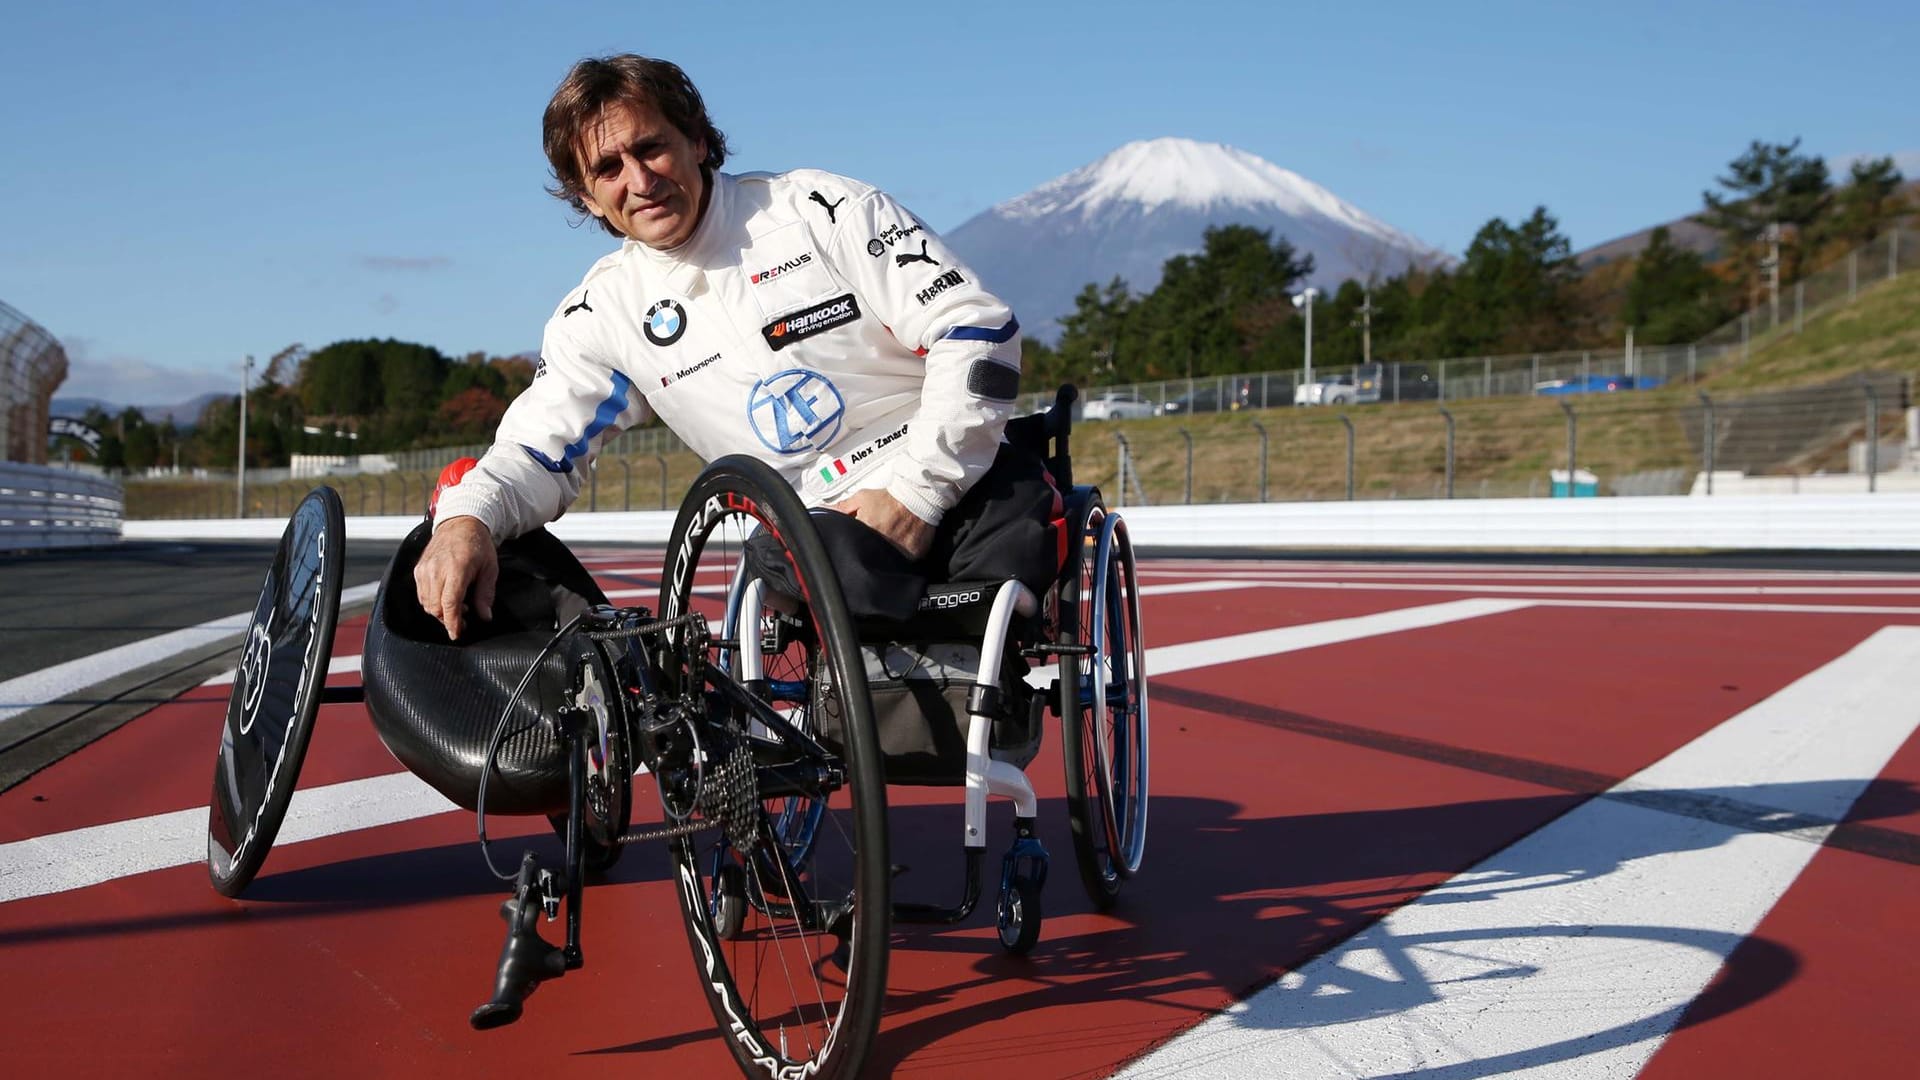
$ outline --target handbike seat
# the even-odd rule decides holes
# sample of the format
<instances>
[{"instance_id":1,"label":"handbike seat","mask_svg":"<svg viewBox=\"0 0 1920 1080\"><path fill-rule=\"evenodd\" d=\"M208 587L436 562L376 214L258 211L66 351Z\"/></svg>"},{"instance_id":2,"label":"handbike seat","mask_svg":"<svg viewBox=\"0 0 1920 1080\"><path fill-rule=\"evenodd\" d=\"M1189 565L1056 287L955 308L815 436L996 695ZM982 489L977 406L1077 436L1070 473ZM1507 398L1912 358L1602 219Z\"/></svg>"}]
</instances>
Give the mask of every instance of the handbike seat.
<instances>
[{"instance_id":1,"label":"handbike seat","mask_svg":"<svg viewBox=\"0 0 1920 1080\"><path fill-rule=\"evenodd\" d=\"M382 581L366 633L363 668L367 709L379 736L400 763L459 806L474 809L488 747L512 692L559 626L590 606L607 603L606 597L564 544L542 529L502 543L493 620L473 623L458 641L449 641L443 627L420 607L412 572L431 535L431 523L423 523L401 544ZM562 644L542 660L539 672L516 702L486 789L486 810L506 814L564 813L569 803L567 746L546 720L565 700L577 646Z\"/></svg>"}]
</instances>

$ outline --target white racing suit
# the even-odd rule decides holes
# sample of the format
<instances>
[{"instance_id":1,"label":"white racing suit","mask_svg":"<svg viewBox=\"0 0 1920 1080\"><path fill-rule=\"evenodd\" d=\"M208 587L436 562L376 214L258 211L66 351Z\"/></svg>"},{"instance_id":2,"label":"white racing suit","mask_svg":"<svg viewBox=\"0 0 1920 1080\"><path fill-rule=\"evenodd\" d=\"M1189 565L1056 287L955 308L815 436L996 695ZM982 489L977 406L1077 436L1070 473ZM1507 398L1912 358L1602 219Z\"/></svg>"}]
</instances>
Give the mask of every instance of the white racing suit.
<instances>
[{"instance_id":1,"label":"white racing suit","mask_svg":"<svg viewBox=\"0 0 1920 1080\"><path fill-rule=\"evenodd\" d=\"M663 254L631 240L595 264L547 322L537 378L506 412L493 445L473 470L440 497L437 517L476 516L502 541L556 519L580 492L582 471L611 434L657 415L703 459L745 452L771 465L814 507L862 490L882 487L917 517L936 525L993 462L1019 385L1020 341L1015 317L932 232L883 191L827 172L801 170L782 174L710 175L711 196L697 231L679 249Z\"/></svg>"}]
</instances>

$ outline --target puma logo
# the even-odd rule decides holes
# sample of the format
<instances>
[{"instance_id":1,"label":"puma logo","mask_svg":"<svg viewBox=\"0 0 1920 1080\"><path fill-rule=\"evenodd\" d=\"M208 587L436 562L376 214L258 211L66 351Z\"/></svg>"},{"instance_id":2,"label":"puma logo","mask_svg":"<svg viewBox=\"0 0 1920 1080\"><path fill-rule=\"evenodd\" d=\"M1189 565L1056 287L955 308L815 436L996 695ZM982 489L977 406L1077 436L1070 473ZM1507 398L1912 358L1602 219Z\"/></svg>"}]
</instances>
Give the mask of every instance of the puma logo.
<instances>
[{"instance_id":1,"label":"puma logo","mask_svg":"<svg viewBox=\"0 0 1920 1080\"><path fill-rule=\"evenodd\" d=\"M935 266L942 265L927 254L927 241L923 239L920 254L895 254L895 260L897 268L916 262L923 262Z\"/></svg>"},{"instance_id":2,"label":"puma logo","mask_svg":"<svg viewBox=\"0 0 1920 1080\"><path fill-rule=\"evenodd\" d=\"M563 318L572 315L575 311L584 310L591 314L594 310L589 306L587 302L588 293L583 291L582 300L578 303L568 307L563 310Z\"/></svg>"},{"instance_id":3,"label":"puma logo","mask_svg":"<svg viewBox=\"0 0 1920 1080\"><path fill-rule=\"evenodd\" d=\"M820 204L828 212L830 225L836 222L836 208L847 200L845 196L834 202L830 203L816 190L809 193L811 200Z\"/></svg>"}]
</instances>

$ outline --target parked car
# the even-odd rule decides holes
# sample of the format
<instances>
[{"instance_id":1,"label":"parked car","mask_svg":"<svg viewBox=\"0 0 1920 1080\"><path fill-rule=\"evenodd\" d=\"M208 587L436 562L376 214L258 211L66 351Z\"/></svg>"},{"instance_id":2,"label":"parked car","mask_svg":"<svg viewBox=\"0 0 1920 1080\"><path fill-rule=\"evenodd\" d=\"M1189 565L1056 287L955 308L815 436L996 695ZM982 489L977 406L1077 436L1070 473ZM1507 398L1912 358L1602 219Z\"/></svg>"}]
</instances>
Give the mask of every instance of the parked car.
<instances>
[{"instance_id":1,"label":"parked car","mask_svg":"<svg viewBox=\"0 0 1920 1080\"><path fill-rule=\"evenodd\" d=\"M1084 405L1081 416L1082 421L1148 418L1157 415L1159 410L1153 403L1133 393L1115 392L1100 395L1089 400Z\"/></svg>"},{"instance_id":2,"label":"parked car","mask_svg":"<svg viewBox=\"0 0 1920 1080\"><path fill-rule=\"evenodd\" d=\"M1298 406L1352 404L1356 399L1355 381L1353 375L1338 375L1295 387L1294 404Z\"/></svg>"},{"instance_id":3,"label":"parked car","mask_svg":"<svg viewBox=\"0 0 1920 1080\"><path fill-rule=\"evenodd\" d=\"M1603 393L1654 388L1663 384L1664 380L1653 376L1616 375L1591 375L1582 377L1544 381L1535 385L1534 393L1538 395L1571 395L1593 393Z\"/></svg>"},{"instance_id":4,"label":"parked car","mask_svg":"<svg viewBox=\"0 0 1920 1080\"><path fill-rule=\"evenodd\" d=\"M1355 370L1355 402L1437 400L1440 396L1441 386L1424 364L1408 363L1376 363L1357 366Z\"/></svg>"},{"instance_id":5,"label":"parked car","mask_svg":"<svg viewBox=\"0 0 1920 1080\"><path fill-rule=\"evenodd\" d=\"M1165 414L1183 414L1238 410L1251 407L1253 400L1253 383L1249 378L1229 384L1226 402L1223 406L1220 382L1210 381L1196 388L1192 393L1168 401L1161 407Z\"/></svg>"}]
</instances>

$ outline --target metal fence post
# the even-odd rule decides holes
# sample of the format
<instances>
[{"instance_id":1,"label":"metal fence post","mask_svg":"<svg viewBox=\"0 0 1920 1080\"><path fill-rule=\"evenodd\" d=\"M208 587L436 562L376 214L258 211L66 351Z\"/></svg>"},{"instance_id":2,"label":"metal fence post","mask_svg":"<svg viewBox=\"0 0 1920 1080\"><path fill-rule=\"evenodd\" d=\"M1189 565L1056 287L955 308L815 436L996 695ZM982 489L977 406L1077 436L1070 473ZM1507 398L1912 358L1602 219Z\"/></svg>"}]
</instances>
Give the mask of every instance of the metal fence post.
<instances>
[{"instance_id":1,"label":"metal fence post","mask_svg":"<svg viewBox=\"0 0 1920 1080\"><path fill-rule=\"evenodd\" d=\"M668 463L664 455L656 453L655 457L659 467L659 509L663 510L667 509Z\"/></svg>"},{"instance_id":2,"label":"metal fence post","mask_svg":"<svg viewBox=\"0 0 1920 1080\"><path fill-rule=\"evenodd\" d=\"M1574 498L1577 490L1575 476L1577 465L1577 423L1574 409L1571 403L1563 401L1559 404L1567 416L1567 497Z\"/></svg>"},{"instance_id":3,"label":"metal fence post","mask_svg":"<svg viewBox=\"0 0 1920 1080\"><path fill-rule=\"evenodd\" d=\"M1697 366L1697 344L1689 344L1687 350L1687 360L1688 380L1690 384L1698 381Z\"/></svg>"},{"instance_id":4,"label":"metal fence post","mask_svg":"<svg viewBox=\"0 0 1920 1080\"><path fill-rule=\"evenodd\" d=\"M1447 500L1454 498L1455 464L1455 420L1453 414L1443 406L1437 409L1445 420L1446 428L1445 472L1445 487Z\"/></svg>"},{"instance_id":5,"label":"metal fence post","mask_svg":"<svg viewBox=\"0 0 1920 1080\"><path fill-rule=\"evenodd\" d=\"M1353 501L1355 496L1355 431L1354 426L1347 414L1343 412L1339 417L1346 430L1346 501Z\"/></svg>"},{"instance_id":6,"label":"metal fence post","mask_svg":"<svg viewBox=\"0 0 1920 1080\"><path fill-rule=\"evenodd\" d=\"M1901 230L1897 226L1889 232L1888 279L1898 276L1898 256L1899 242Z\"/></svg>"},{"instance_id":7,"label":"metal fence post","mask_svg":"<svg viewBox=\"0 0 1920 1080\"><path fill-rule=\"evenodd\" d=\"M1706 479L1706 495L1711 496L1713 491L1715 464L1715 448L1716 433L1714 404L1708 393L1701 391L1697 395L1702 403L1704 411L1703 439Z\"/></svg>"},{"instance_id":8,"label":"metal fence post","mask_svg":"<svg viewBox=\"0 0 1920 1080\"><path fill-rule=\"evenodd\" d=\"M623 479L623 511L631 511L631 461L626 458L621 458L620 463L622 467Z\"/></svg>"},{"instance_id":9,"label":"metal fence post","mask_svg":"<svg viewBox=\"0 0 1920 1080\"><path fill-rule=\"evenodd\" d=\"M1192 505L1193 441L1189 431L1183 427L1178 430L1185 443L1185 472L1183 496L1183 505Z\"/></svg>"},{"instance_id":10,"label":"metal fence post","mask_svg":"<svg viewBox=\"0 0 1920 1080\"><path fill-rule=\"evenodd\" d=\"M1751 325L1751 311L1742 312L1740 323L1741 327L1742 364L1746 363L1750 359Z\"/></svg>"},{"instance_id":11,"label":"metal fence post","mask_svg":"<svg viewBox=\"0 0 1920 1080\"><path fill-rule=\"evenodd\" d=\"M1439 400L1448 400L1447 385L1448 387L1447 372L1447 361L1442 359L1439 363L1439 377L1438 396Z\"/></svg>"},{"instance_id":12,"label":"metal fence post","mask_svg":"<svg viewBox=\"0 0 1920 1080\"><path fill-rule=\"evenodd\" d=\"M1589 384L1591 379L1591 351L1583 351L1581 366L1581 370L1583 389Z\"/></svg>"},{"instance_id":13,"label":"metal fence post","mask_svg":"<svg viewBox=\"0 0 1920 1080\"><path fill-rule=\"evenodd\" d=\"M1531 360L1531 380L1529 384L1529 392L1533 392L1538 386L1540 382L1540 355L1534 354Z\"/></svg>"},{"instance_id":14,"label":"metal fence post","mask_svg":"<svg viewBox=\"0 0 1920 1080\"><path fill-rule=\"evenodd\" d=\"M1258 432L1260 440L1259 469L1259 488L1258 501L1262 503L1267 502L1268 488L1268 470L1269 466L1268 449L1268 432L1260 422L1249 420L1250 425Z\"/></svg>"},{"instance_id":15,"label":"metal fence post","mask_svg":"<svg viewBox=\"0 0 1920 1080\"><path fill-rule=\"evenodd\" d=\"M1857 296L1858 272L1858 248L1848 253L1848 300L1851 304Z\"/></svg>"},{"instance_id":16,"label":"metal fence post","mask_svg":"<svg viewBox=\"0 0 1920 1080\"><path fill-rule=\"evenodd\" d=\"M1795 283L1795 302L1794 333L1799 334L1803 331L1804 311L1804 290L1805 282L1802 280Z\"/></svg>"},{"instance_id":17,"label":"metal fence post","mask_svg":"<svg viewBox=\"0 0 1920 1080\"><path fill-rule=\"evenodd\" d=\"M382 473L377 475L378 493L378 502L377 507L379 516L386 516L387 493L386 488L386 474Z\"/></svg>"},{"instance_id":18,"label":"metal fence post","mask_svg":"<svg viewBox=\"0 0 1920 1080\"><path fill-rule=\"evenodd\" d=\"M1861 384L1867 399L1866 461L1868 477L1868 492L1874 494L1877 490L1878 452L1878 392L1866 377L1862 375Z\"/></svg>"},{"instance_id":19,"label":"metal fence post","mask_svg":"<svg viewBox=\"0 0 1920 1080\"><path fill-rule=\"evenodd\" d=\"M589 463L587 469L589 484L589 512L597 512L597 484L598 462L597 457Z\"/></svg>"}]
</instances>

